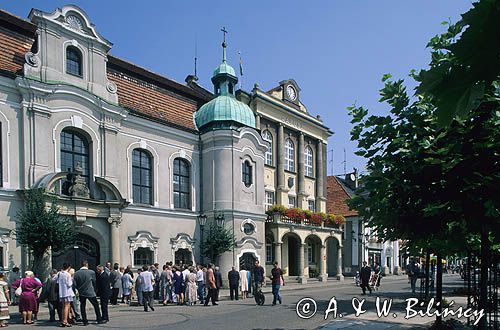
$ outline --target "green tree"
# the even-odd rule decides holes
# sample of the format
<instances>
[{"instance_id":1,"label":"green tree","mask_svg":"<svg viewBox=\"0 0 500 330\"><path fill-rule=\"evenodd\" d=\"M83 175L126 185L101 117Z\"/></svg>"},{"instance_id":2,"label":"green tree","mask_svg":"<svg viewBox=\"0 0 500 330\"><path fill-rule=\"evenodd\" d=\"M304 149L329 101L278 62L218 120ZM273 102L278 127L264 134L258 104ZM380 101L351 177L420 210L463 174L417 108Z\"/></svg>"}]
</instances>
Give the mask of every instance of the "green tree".
<instances>
[{"instance_id":1,"label":"green tree","mask_svg":"<svg viewBox=\"0 0 500 330\"><path fill-rule=\"evenodd\" d=\"M223 227L219 226L212 222L209 226L208 235L203 243L203 248L202 252L205 256L209 256L212 263L215 263L217 258L225 252L231 251L236 244L234 235L228 230Z\"/></svg>"},{"instance_id":2,"label":"green tree","mask_svg":"<svg viewBox=\"0 0 500 330\"><path fill-rule=\"evenodd\" d=\"M462 16L462 20L456 24L447 23L448 30L430 41L432 59L429 69L410 75L417 80L416 94L410 99L402 81L389 81L390 75L384 76L385 85L381 92L381 102L387 102L391 108L389 116L369 116L366 109L354 106L349 108L354 126L351 133L351 139L359 141L357 154L368 158L368 175L363 177L365 192L350 203L378 230L379 235L387 239L401 238L408 240L412 247L428 249L442 256L462 250L472 242L480 241L482 266L480 308L487 308L486 285L489 253L498 245L500 209L500 102L499 1L483 0ZM437 299L441 297L440 280L438 276ZM495 36L492 41L484 36Z\"/></svg>"},{"instance_id":3,"label":"green tree","mask_svg":"<svg viewBox=\"0 0 500 330\"><path fill-rule=\"evenodd\" d=\"M18 243L25 246L31 251L33 258L32 268L39 276L46 273L48 265L44 264L44 258L50 247L53 252L61 251L74 242L75 236L74 223L67 218L60 215L56 196L49 197L44 193L43 189L32 189L22 192L24 200L24 208L19 211L17 215L17 227L16 234ZM50 205L46 204L47 199L50 199Z\"/></svg>"}]
</instances>

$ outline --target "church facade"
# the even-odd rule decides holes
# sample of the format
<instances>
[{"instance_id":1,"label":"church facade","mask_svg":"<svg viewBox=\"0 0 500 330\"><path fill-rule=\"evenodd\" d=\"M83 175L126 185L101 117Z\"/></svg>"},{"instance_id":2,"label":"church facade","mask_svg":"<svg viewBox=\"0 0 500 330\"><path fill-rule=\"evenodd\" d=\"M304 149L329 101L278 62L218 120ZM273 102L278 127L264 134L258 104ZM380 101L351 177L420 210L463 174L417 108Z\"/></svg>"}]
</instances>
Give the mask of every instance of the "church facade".
<instances>
[{"instance_id":1,"label":"church facade","mask_svg":"<svg viewBox=\"0 0 500 330\"><path fill-rule=\"evenodd\" d=\"M328 277L327 259L341 257L341 229L272 220L264 211L272 204L326 211L326 141L331 132L318 118L311 116L298 99L299 87L293 80L282 82L278 88L265 93L256 87L249 93L236 90L237 76L225 57L213 73L213 93L203 89L191 78L185 86L109 54L112 44L101 35L82 9L69 5L48 14L33 8L27 21L0 10L0 44L4 50L0 55L0 135L1 139L0 238L1 263L6 269L16 265L26 268L29 263L29 251L18 245L15 236L17 210L24 206L19 191L38 187L58 197L61 213L73 221L79 236L73 247L51 254L54 268L66 261L76 264L87 258L93 265L110 261L137 268L141 265L171 261L180 264L204 262L200 249L204 234L212 222L222 226L234 235L236 243L232 251L224 253L217 261L225 275L231 266L250 267L256 259L268 262L278 260L288 270L288 274L304 281L307 276ZM329 241L334 241L335 253L329 253Z\"/></svg>"}]
</instances>

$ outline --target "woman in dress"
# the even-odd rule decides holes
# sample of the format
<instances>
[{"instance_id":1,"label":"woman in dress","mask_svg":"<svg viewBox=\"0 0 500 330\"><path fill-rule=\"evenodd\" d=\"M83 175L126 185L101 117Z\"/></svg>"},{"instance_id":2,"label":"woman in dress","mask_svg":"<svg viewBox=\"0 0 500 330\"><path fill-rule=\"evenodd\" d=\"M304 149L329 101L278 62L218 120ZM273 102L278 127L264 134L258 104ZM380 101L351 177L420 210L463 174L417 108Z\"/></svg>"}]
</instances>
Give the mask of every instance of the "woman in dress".
<instances>
[{"instance_id":1,"label":"woman in dress","mask_svg":"<svg viewBox=\"0 0 500 330\"><path fill-rule=\"evenodd\" d=\"M25 271L25 277L17 281L12 285L14 289L21 287L22 292L20 296L19 303L19 310L23 317L23 324L33 324L32 315L33 317L33 311L37 311L37 292L42 286L39 282L34 279L34 273L31 271Z\"/></svg>"},{"instance_id":2,"label":"woman in dress","mask_svg":"<svg viewBox=\"0 0 500 330\"><path fill-rule=\"evenodd\" d=\"M127 269L124 273L121 279L122 283L123 296L126 303L130 304L133 283L131 271Z\"/></svg>"},{"instance_id":3,"label":"woman in dress","mask_svg":"<svg viewBox=\"0 0 500 330\"><path fill-rule=\"evenodd\" d=\"M184 283L183 279L183 275L180 271L178 267L174 267L173 282L174 280L174 291L176 295L177 299L177 305L182 305L183 303L183 283Z\"/></svg>"},{"instance_id":4,"label":"woman in dress","mask_svg":"<svg viewBox=\"0 0 500 330\"><path fill-rule=\"evenodd\" d=\"M189 305L191 306L196 303L197 297L197 290L196 277L195 268L191 267L189 268L190 272L187 276L187 291L188 295L187 300L189 301Z\"/></svg>"},{"instance_id":5,"label":"woman in dress","mask_svg":"<svg viewBox=\"0 0 500 330\"><path fill-rule=\"evenodd\" d=\"M59 298L62 306L62 312L61 327L71 327L71 324L69 322L70 309L75 295L72 288L73 284L73 280L69 272L71 265L67 263L64 263L62 269L59 273L57 278L57 282L59 286Z\"/></svg>"},{"instance_id":6,"label":"woman in dress","mask_svg":"<svg viewBox=\"0 0 500 330\"><path fill-rule=\"evenodd\" d=\"M7 325L4 320L8 320L10 318L9 313L9 306L11 303L8 284L5 280L5 276L3 272L1 272L0 275L0 327L6 327Z\"/></svg>"},{"instance_id":7,"label":"woman in dress","mask_svg":"<svg viewBox=\"0 0 500 330\"><path fill-rule=\"evenodd\" d=\"M248 284L247 271L244 269L246 268L242 268L239 273L240 275L240 279L241 293L242 299L243 299L247 298L248 290Z\"/></svg>"}]
</instances>

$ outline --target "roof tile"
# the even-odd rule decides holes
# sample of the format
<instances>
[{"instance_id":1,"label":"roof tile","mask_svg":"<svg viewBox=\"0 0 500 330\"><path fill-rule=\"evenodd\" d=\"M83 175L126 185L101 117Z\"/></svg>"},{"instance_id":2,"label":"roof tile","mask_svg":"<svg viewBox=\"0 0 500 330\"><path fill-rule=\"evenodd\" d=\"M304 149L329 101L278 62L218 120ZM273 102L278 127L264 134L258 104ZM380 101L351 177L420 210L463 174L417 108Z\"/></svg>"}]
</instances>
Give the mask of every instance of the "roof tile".
<instances>
[{"instance_id":1,"label":"roof tile","mask_svg":"<svg viewBox=\"0 0 500 330\"><path fill-rule=\"evenodd\" d=\"M356 216L358 215L357 211L353 210L349 210L346 200L352 199L335 176L328 176L327 181L327 212L330 213L346 216Z\"/></svg>"}]
</instances>

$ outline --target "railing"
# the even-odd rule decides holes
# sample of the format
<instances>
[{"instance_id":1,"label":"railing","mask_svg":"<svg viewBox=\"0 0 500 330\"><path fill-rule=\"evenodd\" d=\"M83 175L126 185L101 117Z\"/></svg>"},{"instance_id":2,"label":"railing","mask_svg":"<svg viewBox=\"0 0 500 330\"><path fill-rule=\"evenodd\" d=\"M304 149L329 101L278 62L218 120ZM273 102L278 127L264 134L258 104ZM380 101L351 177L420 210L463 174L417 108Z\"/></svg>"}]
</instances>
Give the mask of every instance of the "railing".
<instances>
[{"instance_id":1,"label":"railing","mask_svg":"<svg viewBox=\"0 0 500 330\"><path fill-rule=\"evenodd\" d=\"M279 223L299 225L309 226L314 227L323 228L340 229L340 226L334 223L328 221L319 223L306 218L303 219L299 218L290 218L284 215L275 214L273 215L269 215L266 219L266 223Z\"/></svg>"}]
</instances>

